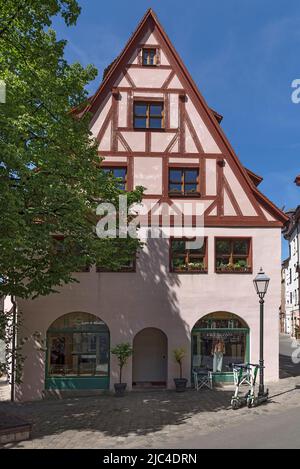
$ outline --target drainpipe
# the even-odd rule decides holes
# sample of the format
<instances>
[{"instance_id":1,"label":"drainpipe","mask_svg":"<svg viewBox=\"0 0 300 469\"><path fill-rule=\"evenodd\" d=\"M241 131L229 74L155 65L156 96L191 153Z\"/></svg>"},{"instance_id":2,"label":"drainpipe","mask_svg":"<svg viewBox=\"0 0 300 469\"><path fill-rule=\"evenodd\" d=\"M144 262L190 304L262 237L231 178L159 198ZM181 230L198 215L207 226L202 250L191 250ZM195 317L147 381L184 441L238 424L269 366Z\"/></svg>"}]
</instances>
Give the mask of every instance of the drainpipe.
<instances>
[{"instance_id":1,"label":"drainpipe","mask_svg":"<svg viewBox=\"0 0 300 469\"><path fill-rule=\"evenodd\" d=\"M16 359L15 355L16 351L16 332L17 310L17 304L15 298L15 296L11 295L11 301L13 305L12 312L13 312L12 319L12 343L11 364L11 401L14 402L15 398L15 386L16 364Z\"/></svg>"}]
</instances>

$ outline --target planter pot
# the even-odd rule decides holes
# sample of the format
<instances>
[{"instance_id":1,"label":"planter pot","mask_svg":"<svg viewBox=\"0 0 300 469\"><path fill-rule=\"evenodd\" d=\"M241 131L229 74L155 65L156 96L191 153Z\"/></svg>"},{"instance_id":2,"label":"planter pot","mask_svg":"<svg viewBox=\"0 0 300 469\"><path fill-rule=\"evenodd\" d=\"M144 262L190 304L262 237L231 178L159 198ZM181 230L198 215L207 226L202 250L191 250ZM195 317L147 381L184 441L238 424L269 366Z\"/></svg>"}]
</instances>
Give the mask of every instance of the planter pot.
<instances>
[{"instance_id":1,"label":"planter pot","mask_svg":"<svg viewBox=\"0 0 300 469\"><path fill-rule=\"evenodd\" d=\"M115 383L114 386L115 392L115 396L118 397L123 397L125 393L125 391L127 384L125 383Z\"/></svg>"},{"instance_id":2,"label":"planter pot","mask_svg":"<svg viewBox=\"0 0 300 469\"><path fill-rule=\"evenodd\" d=\"M174 378L174 382L176 387L176 392L184 392L186 388L187 382L188 380L184 378Z\"/></svg>"}]
</instances>

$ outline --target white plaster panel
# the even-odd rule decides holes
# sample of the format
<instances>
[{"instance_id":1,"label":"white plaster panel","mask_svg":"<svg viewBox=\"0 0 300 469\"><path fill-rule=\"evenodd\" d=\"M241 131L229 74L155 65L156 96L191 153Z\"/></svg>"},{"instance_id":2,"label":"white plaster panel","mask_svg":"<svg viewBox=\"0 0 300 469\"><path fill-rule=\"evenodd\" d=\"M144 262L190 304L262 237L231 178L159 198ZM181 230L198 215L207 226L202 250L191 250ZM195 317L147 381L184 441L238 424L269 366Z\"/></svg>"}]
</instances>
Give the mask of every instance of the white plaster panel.
<instances>
[{"instance_id":1,"label":"white plaster panel","mask_svg":"<svg viewBox=\"0 0 300 469\"><path fill-rule=\"evenodd\" d=\"M209 195L216 195L217 191L217 179L216 164L216 160L214 159L206 159L205 163L206 167L206 194Z\"/></svg>"},{"instance_id":2,"label":"white plaster panel","mask_svg":"<svg viewBox=\"0 0 300 469\"><path fill-rule=\"evenodd\" d=\"M119 109L118 123L119 127L126 127L127 125L127 105L128 107L127 93L125 92L120 92L118 103Z\"/></svg>"},{"instance_id":3,"label":"white plaster panel","mask_svg":"<svg viewBox=\"0 0 300 469\"><path fill-rule=\"evenodd\" d=\"M174 137L174 133L155 132L151 132L151 151L156 152L164 152L171 141Z\"/></svg>"},{"instance_id":4,"label":"white plaster panel","mask_svg":"<svg viewBox=\"0 0 300 469\"><path fill-rule=\"evenodd\" d=\"M268 221L275 221L275 219L269 212L264 209L264 207L260 206L260 207L262 211L266 217Z\"/></svg>"},{"instance_id":5,"label":"white plaster panel","mask_svg":"<svg viewBox=\"0 0 300 469\"><path fill-rule=\"evenodd\" d=\"M95 114L91 122L90 126L90 130L95 138L98 134L109 111L111 107L112 103L112 97L110 96L105 102L101 104L101 105Z\"/></svg>"},{"instance_id":6,"label":"white plaster panel","mask_svg":"<svg viewBox=\"0 0 300 469\"><path fill-rule=\"evenodd\" d=\"M104 159L105 164L106 163L111 162L127 162L127 158L126 156L124 157L119 157L115 156L113 157L108 156L104 157Z\"/></svg>"},{"instance_id":7,"label":"white plaster panel","mask_svg":"<svg viewBox=\"0 0 300 469\"><path fill-rule=\"evenodd\" d=\"M235 216L237 215L235 210L227 193L226 188L224 191L224 215L227 216Z\"/></svg>"},{"instance_id":8,"label":"white plaster panel","mask_svg":"<svg viewBox=\"0 0 300 469\"><path fill-rule=\"evenodd\" d=\"M179 145L178 138L172 147L170 153L178 153L179 151Z\"/></svg>"},{"instance_id":9,"label":"white plaster panel","mask_svg":"<svg viewBox=\"0 0 300 469\"><path fill-rule=\"evenodd\" d=\"M133 97L141 97L158 98L164 98L164 94L163 93L151 92L138 92L134 91L133 95L135 96Z\"/></svg>"},{"instance_id":10,"label":"white plaster panel","mask_svg":"<svg viewBox=\"0 0 300 469\"><path fill-rule=\"evenodd\" d=\"M185 125L185 142L186 152L191 153L198 153L198 151L193 139L193 138L186 124Z\"/></svg>"},{"instance_id":11,"label":"white plaster panel","mask_svg":"<svg viewBox=\"0 0 300 469\"><path fill-rule=\"evenodd\" d=\"M157 40L154 34L153 33L149 34L148 32L148 37L142 41L146 45L159 45Z\"/></svg>"},{"instance_id":12,"label":"white plaster panel","mask_svg":"<svg viewBox=\"0 0 300 469\"><path fill-rule=\"evenodd\" d=\"M195 164L199 164L199 159L195 158L174 158L170 157L169 160L170 163L181 163L183 164L188 163Z\"/></svg>"},{"instance_id":13,"label":"white plaster panel","mask_svg":"<svg viewBox=\"0 0 300 469\"><path fill-rule=\"evenodd\" d=\"M125 131L121 133L124 138L128 144L132 151L145 151L145 132L127 132Z\"/></svg>"},{"instance_id":14,"label":"white plaster panel","mask_svg":"<svg viewBox=\"0 0 300 469\"><path fill-rule=\"evenodd\" d=\"M127 150L123 144L122 143L120 139L118 139L117 142L117 147L118 151L125 151Z\"/></svg>"},{"instance_id":15,"label":"white plaster panel","mask_svg":"<svg viewBox=\"0 0 300 469\"><path fill-rule=\"evenodd\" d=\"M177 89L183 89L183 87L177 75L175 75L172 79L168 86L168 88Z\"/></svg>"},{"instance_id":16,"label":"white plaster panel","mask_svg":"<svg viewBox=\"0 0 300 469\"><path fill-rule=\"evenodd\" d=\"M128 64L138 64L138 60L139 50L137 49L136 48L128 62Z\"/></svg>"},{"instance_id":17,"label":"white plaster panel","mask_svg":"<svg viewBox=\"0 0 300 469\"><path fill-rule=\"evenodd\" d=\"M186 109L194 127L199 139L205 153L222 153L218 146L205 124L195 107L191 100L192 99L187 99L186 105Z\"/></svg>"},{"instance_id":18,"label":"white plaster panel","mask_svg":"<svg viewBox=\"0 0 300 469\"><path fill-rule=\"evenodd\" d=\"M178 128L179 126L179 98L178 94L170 94L169 97L169 104L170 108L169 112L170 118L170 128Z\"/></svg>"},{"instance_id":19,"label":"white plaster panel","mask_svg":"<svg viewBox=\"0 0 300 469\"><path fill-rule=\"evenodd\" d=\"M170 65L170 64L163 50L161 48L160 53L160 61L161 65Z\"/></svg>"},{"instance_id":20,"label":"white plaster panel","mask_svg":"<svg viewBox=\"0 0 300 469\"><path fill-rule=\"evenodd\" d=\"M111 148L111 122L110 122L99 145L98 149L101 151L109 151Z\"/></svg>"},{"instance_id":21,"label":"white plaster panel","mask_svg":"<svg viewBox=\"0 0 300 469\"><path fill-rule=\"evenodd\" d=\"M134 186L142 186L146 187L145 194L162 194L162 158L142 158L134 157Z\"/></svg>"},{"instance_id":22,"label":"white plaster panel","mask_svg":"<svg viewBox=\"0 0 300 469\"><path fill-rule=\"evenodd\" d=\"M151 73L149 73L149 69L143 68L129 69L128 72L133 81L137 87L142 87L157 88L161 87L169 74L169 70L158 68L151 68Z\"/></svg>"},{"instance_id":23,"label":"white plaster panel","mask_svg":"<svg viewBox=\"0 0 300 469\"><path fill-rule=\"evenodd\" d=\"M227 161L224 168L224 174L239 205L243 215L248 216L258 216L253 206L244 190L231 169Z\"/></svg>"},{"instance_id":24,"label":"white plaster panel","mask_svg":"<svg viewBox=\"0 0 300 469\"><path fill-rule=\"evenodd\" d=\"M126 78L122 72L114 84L115 87L126 87L131 88L131 86L129 82Z\"/></svg>"}]
</instances>

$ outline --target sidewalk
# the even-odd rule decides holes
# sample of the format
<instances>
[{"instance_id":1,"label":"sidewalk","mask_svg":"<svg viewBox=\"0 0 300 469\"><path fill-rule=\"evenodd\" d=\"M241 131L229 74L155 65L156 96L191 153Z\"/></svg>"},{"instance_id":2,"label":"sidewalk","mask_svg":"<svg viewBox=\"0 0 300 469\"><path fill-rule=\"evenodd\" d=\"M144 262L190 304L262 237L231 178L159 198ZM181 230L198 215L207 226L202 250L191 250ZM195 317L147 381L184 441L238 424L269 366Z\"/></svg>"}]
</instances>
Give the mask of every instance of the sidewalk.
<instances>
[{"instance_id":1,"label":"sidewalk","mask_svg":"<svg viewBox=\"0 0 300 469\"><path fill-rule=\"evenodd\" d=\"M0 410L14 414L33 423L32 440L16 443L6 447L23 448L149 448L163 447L167 439L180 447L181 440L205 434L217 429L221 429L270 414L276 414L295 407L300 407L300 390L296 390L294 386L300 382L300 378L290 377L269 385L271 398L270 403L253 409L243 408L233 412L230 407L232 389L227 387L216 390L197 391L189 390L184 393L178 393L171 391L131 392L123 398L116 398L111 395L25 403L1 403Z\"/></svg>"},{"instance_id":2,"label":"sidewalk","mask_svg":"<svg viewBox=\"0 0 300 469\"><path fill-rule=\"evenodd\" d=\"M6 377L2 376L1 378L0 376L0 402L10 400L10 386L7 382L7 381Z\"/></svg>"}]
</instances>

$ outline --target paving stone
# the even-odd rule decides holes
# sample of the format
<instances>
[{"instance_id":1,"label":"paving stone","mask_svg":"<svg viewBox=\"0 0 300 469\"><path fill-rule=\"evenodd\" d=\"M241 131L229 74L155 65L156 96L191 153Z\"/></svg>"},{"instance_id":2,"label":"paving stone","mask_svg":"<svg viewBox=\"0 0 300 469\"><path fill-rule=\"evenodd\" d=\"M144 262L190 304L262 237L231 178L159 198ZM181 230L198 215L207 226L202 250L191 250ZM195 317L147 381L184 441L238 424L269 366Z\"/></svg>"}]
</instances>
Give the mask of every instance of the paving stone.
<instances>
[{"instance_id":1,"label":"paving stone","mask_svg":"<svg viewBox=\"0 0 300 469\"><path fill-rule=\"evenodd\" d=\"M267 405L251 409L243 408L233 412L230 407L232 389L228 387L211 391L202 391L188 390L181 396L172 391L145 391L128 393L124 398L117 400L112 395L101 395L88 397L21 403L0 402L0 409L7 414L17 415L33 424L31 441L26 441L11 443L7 447L16 448L139 448L163 447L164 442L171 439L179 443L182 438L195 435L195 431L202 435L214 429L222 429L229 425L236 424L262 416L280 412L294 406L300 406L300 391L294 388L300 379L290 377L269 385L271 400Z\"/></svg>"}]
</instances>

